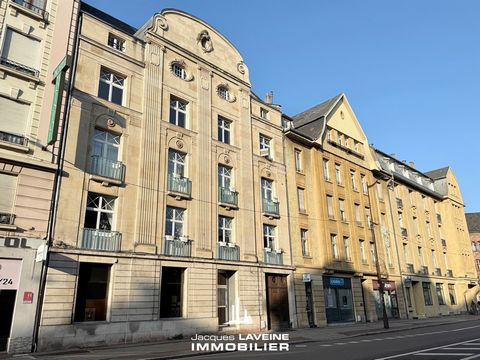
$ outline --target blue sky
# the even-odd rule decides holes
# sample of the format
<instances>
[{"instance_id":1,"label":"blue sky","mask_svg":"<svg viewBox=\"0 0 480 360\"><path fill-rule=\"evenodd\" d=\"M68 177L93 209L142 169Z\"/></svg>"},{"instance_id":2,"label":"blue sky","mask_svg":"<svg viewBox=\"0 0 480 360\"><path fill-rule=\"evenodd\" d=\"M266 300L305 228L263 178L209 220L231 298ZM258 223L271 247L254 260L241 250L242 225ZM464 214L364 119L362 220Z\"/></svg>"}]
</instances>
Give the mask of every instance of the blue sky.
<instances>
[{"instance_id":1,"label":"blue sky","mask_svg":"<svg viewBox=\"0 0 480 360\"><path fill-rule=\"evenodd\" d=\"M375 0L335 0L274 1L166 0L87 0L88 3L138 28L154 13L164 8L177 8L203 19L224 34L239 50L249 68L253 91L262 96L271 89L274 93L274 102L281 104L284 112L290 116L342 92L346 94L371 143L387 153L395 153L400 160L414 161L418 170L427 171L448 165L452 166L462 190L467 212L480 211L480 160L480 116L476 106L480 101L480 20L480 1L474 0L399 0L395 1Z\"/></svg>"}]
</instances>

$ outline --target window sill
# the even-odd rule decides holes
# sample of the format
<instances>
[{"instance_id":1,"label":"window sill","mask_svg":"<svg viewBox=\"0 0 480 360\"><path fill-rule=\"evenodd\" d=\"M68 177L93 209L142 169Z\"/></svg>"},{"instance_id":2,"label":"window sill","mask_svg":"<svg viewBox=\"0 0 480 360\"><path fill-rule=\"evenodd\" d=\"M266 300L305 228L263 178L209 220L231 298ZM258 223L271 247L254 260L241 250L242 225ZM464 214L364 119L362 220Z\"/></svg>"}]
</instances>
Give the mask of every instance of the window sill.
<instances>
[{"instance_id":1,"label":"window sill","mask_svg":"<svg viewBox=\"0 0 480 360\"><path fill-rule=\"evenodd\" d=\"M333 184L332 180L329 178L324 178L325 181L331 184Z\"/></svg>"},{"instance_id":2,"label":"window sill","mask_svg":"<svg viewBox=\"0 0 480 360\"><path fill-rule=\"evenodd\" d=\"M90 176L89 178L94 181L102 183L103 186L108 186L113 185L120 186L124 183L122 181L101 176L100 175L90 174Z\"/></svg>"},{"instance_id":3,"label":"window sill","mask_svg":"<svg viewBox=\"0 0 480 360\"><path fill-rule=\"evenodd\" d=\"M274 214L263 212L262 211L263 216L265 216L269 218L271 220L276 219L280 219L280 215L278 214Z\"/></svg>"},{"instance_id":4,"label":"window sill","mask_svg":"<svg viewBox=\"0 0 480 360\"><path fill-rule=\"evenodd\" d=\"M177 192L169 190L167 193L168 195L173 197L177 200L181 200L183 199L187 200L191 200L192 198L190 194L182 193Z\"/></svg>"},{"instance_id":5,"label":"window sill","mask_svg":"<svg viewBox=\"0 0 480 360\"><path fill-rule=\"evenodd\" d=\"M4 141L0 140L0 147L10 150L16 151L24 153L28 153L30 149L29 148L29 147L24 145L20 145L8 142L9 141Z\"/></svg>"},{"instance_id":6,"label":"window sill","mask_svg":"<svg viewBox=\"0 0 480 360\"><path fill-rule=\"evenodd\" d=\"M313 256L309 254L302 254L302 257L305 259L313 259Z\"/></svg>"},{"instance_id":7,"label":"window sill","mask_svg":"<svg viewBox=\"0 0 480 360\"><path fill-rule=\"evenodd\" d=\"M237 210L239 209L238 205L232 204L221 202L219 202L219 206L223 207L224 208L228 211L229 210Z\"/></svg>"},{"instance_id":8,"label":"window sill","mask_svg":"<svg viewBox=\"0 0 480 360\"><path fill-rule=\"evenodd\" d=\"M35 89L36 85L40 84L40 78L32 75L30 75L14 69L5 65L0 65L0 78L4 78L6 73L10 74L17 77L21 78L30 82L30 86L29 84L30 89Z\"/></svg>"},{"instance_id":9,"label":"window sill","mask_svg":"<svg viewBox=\"0 0 480 360\"><path fill-rule=\"evenodd\" d=\"M305 172L302 170L296 170L296 173L300 175L305 175Z\"/></svg>"},{"instance_id":10,"label":"window sill","mask_svg":"<svg viewBox=\"0 0 480 360\"><path fill-rule=\"evenodd\" d=\"M299 213L302 215L308 215L307 211L304 209L299 209Z\"/></svg>"},{"instance_id":11,"label":"window sill","mask_svg":"<svg viewBox=\"0 0 480 360\"><path fill-rule=\"evenodd\" d=\"M0 224L0 230L9 231L17 231L17 226L15 225Z\"/></svg>"}]
</instances>

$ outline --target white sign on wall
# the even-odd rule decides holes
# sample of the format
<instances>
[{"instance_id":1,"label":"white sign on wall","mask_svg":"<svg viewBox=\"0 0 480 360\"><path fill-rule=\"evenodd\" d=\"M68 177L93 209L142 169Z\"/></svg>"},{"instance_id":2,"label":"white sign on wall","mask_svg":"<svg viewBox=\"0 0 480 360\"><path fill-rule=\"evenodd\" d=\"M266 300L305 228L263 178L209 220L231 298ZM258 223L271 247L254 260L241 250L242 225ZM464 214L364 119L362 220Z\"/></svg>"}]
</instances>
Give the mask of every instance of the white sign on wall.
<instances>
[{"instance_id":1,"label":"white sign on wall","mask_svg":"<svg viewBox=\"0 0 480 360\"><path fill-rule=\"evenodd\" d=\"M0 259L0 290L18 290L19 286L21 271L22 260L5 259Z\"/></svg>"}]
</instances>

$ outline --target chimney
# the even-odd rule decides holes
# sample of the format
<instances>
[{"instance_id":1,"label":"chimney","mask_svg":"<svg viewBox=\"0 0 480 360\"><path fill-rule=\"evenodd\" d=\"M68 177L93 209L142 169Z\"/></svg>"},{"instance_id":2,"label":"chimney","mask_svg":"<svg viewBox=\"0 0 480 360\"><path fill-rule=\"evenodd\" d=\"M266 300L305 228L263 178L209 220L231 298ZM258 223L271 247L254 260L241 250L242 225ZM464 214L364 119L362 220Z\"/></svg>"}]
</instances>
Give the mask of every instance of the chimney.
<instances>
[{"instance_id":1,"label":"chimney","mask_svg":"<svg viewBox=\"0 0 480 360\"><path fill-rule=\"evenodd\" d=\"M272 104L273 102L273 91L270 91L266 94L265 99L265 103Z\"/></svg>"},{"instance_id":2,"label":"chimney","mask_svg":"<svg viewBox=\"0 0 480 360\"><path fill-rule=\"evenodd\" d=\"M415 164L412 160L411 162L410 160L409 165L411 168L415 168Z\"/></svg>"},{"instance_id":3,"label":"chimney","mask_svg":"<svg viewBox=\"0 0 480 360\"><path fill-rule=\"evenodd\" d=\"M406 160L402 160L402 163L406 164L408 162Z\"/></svg>"}]
</instances>

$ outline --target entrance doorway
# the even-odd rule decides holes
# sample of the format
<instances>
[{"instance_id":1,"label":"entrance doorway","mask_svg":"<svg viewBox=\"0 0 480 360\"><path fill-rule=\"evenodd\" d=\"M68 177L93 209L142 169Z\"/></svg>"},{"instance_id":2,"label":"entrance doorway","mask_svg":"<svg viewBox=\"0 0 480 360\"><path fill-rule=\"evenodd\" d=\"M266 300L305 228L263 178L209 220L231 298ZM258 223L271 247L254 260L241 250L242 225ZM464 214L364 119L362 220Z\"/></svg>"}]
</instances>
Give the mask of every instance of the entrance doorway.
<instances>
[{"instance_id":1,"label":"entrance doorway","mask_svg":"<svg viewBox=\"0 0 480 360\"><path fill-rule=\"evenodd\" d=\"M16 290L0 290L0 351L5 351L7 348L8 340L10 336L11 327L13 318L13 314L15 306Z\"/></svg>"},{"instance_id":2,"label":"entrance doorway","mask_svg":"<svg viewBox=\"0 0 480 360\"><path fill-rule=\"evenodd\" d=\"M316 327L314 317L314 309L313 294L312 289L311 282L305 282L306 303L306 309L309 326L309 327L313 328Z\"/></svg>"},{"instance_id":3,"label":"entrance doorway","mask_svg":"<svg viewBox=\"0 0 480 360\"><path fill-rule=\"evenodd\" d=\"M384 281L384 299L387 316L389 318L399 318L399 313L395 282L393 281ZM379 319L383 319L383 312L380 295L379 288L379 284L377 280L373 280L373 290L375 301L375 307L378 320Z\"/></svg>"},{"instance_id":4,"label":"entrance doorway","mask_svg":"<svg viewBox=\"0 0 480 360\"><path fill-rule=\"evenodd\" d=\"M234 272L223 271L219 271L217 281L217 298L218 320L219 326L229 326L234 319L236 315L235 304L235 293L234 276Z\"/></svg>"},{"instance_id":5,"label":"entrance doorway","mask_svg":"<svg viewBox=\"0 0 480 360\"><path fill-rule=\"evenodd\" d=\"M327 323L346 322L354 321L353 300L351 288L351 282L350 278L328 276L324 276L323 279L324 286L325 302Z\"/></svg>"},{"instance_id":6,"label":"entrance doorway","mask_svg":"<svg viewBox=\"0 0 480 360\"><path fill-rule=\"evenodd\" d=\"M289 308L288 295L287 276L286 275L266 274L266 284L267 306L268 330L278 330L290 328Z\"/></svg>"}]
</instances>

